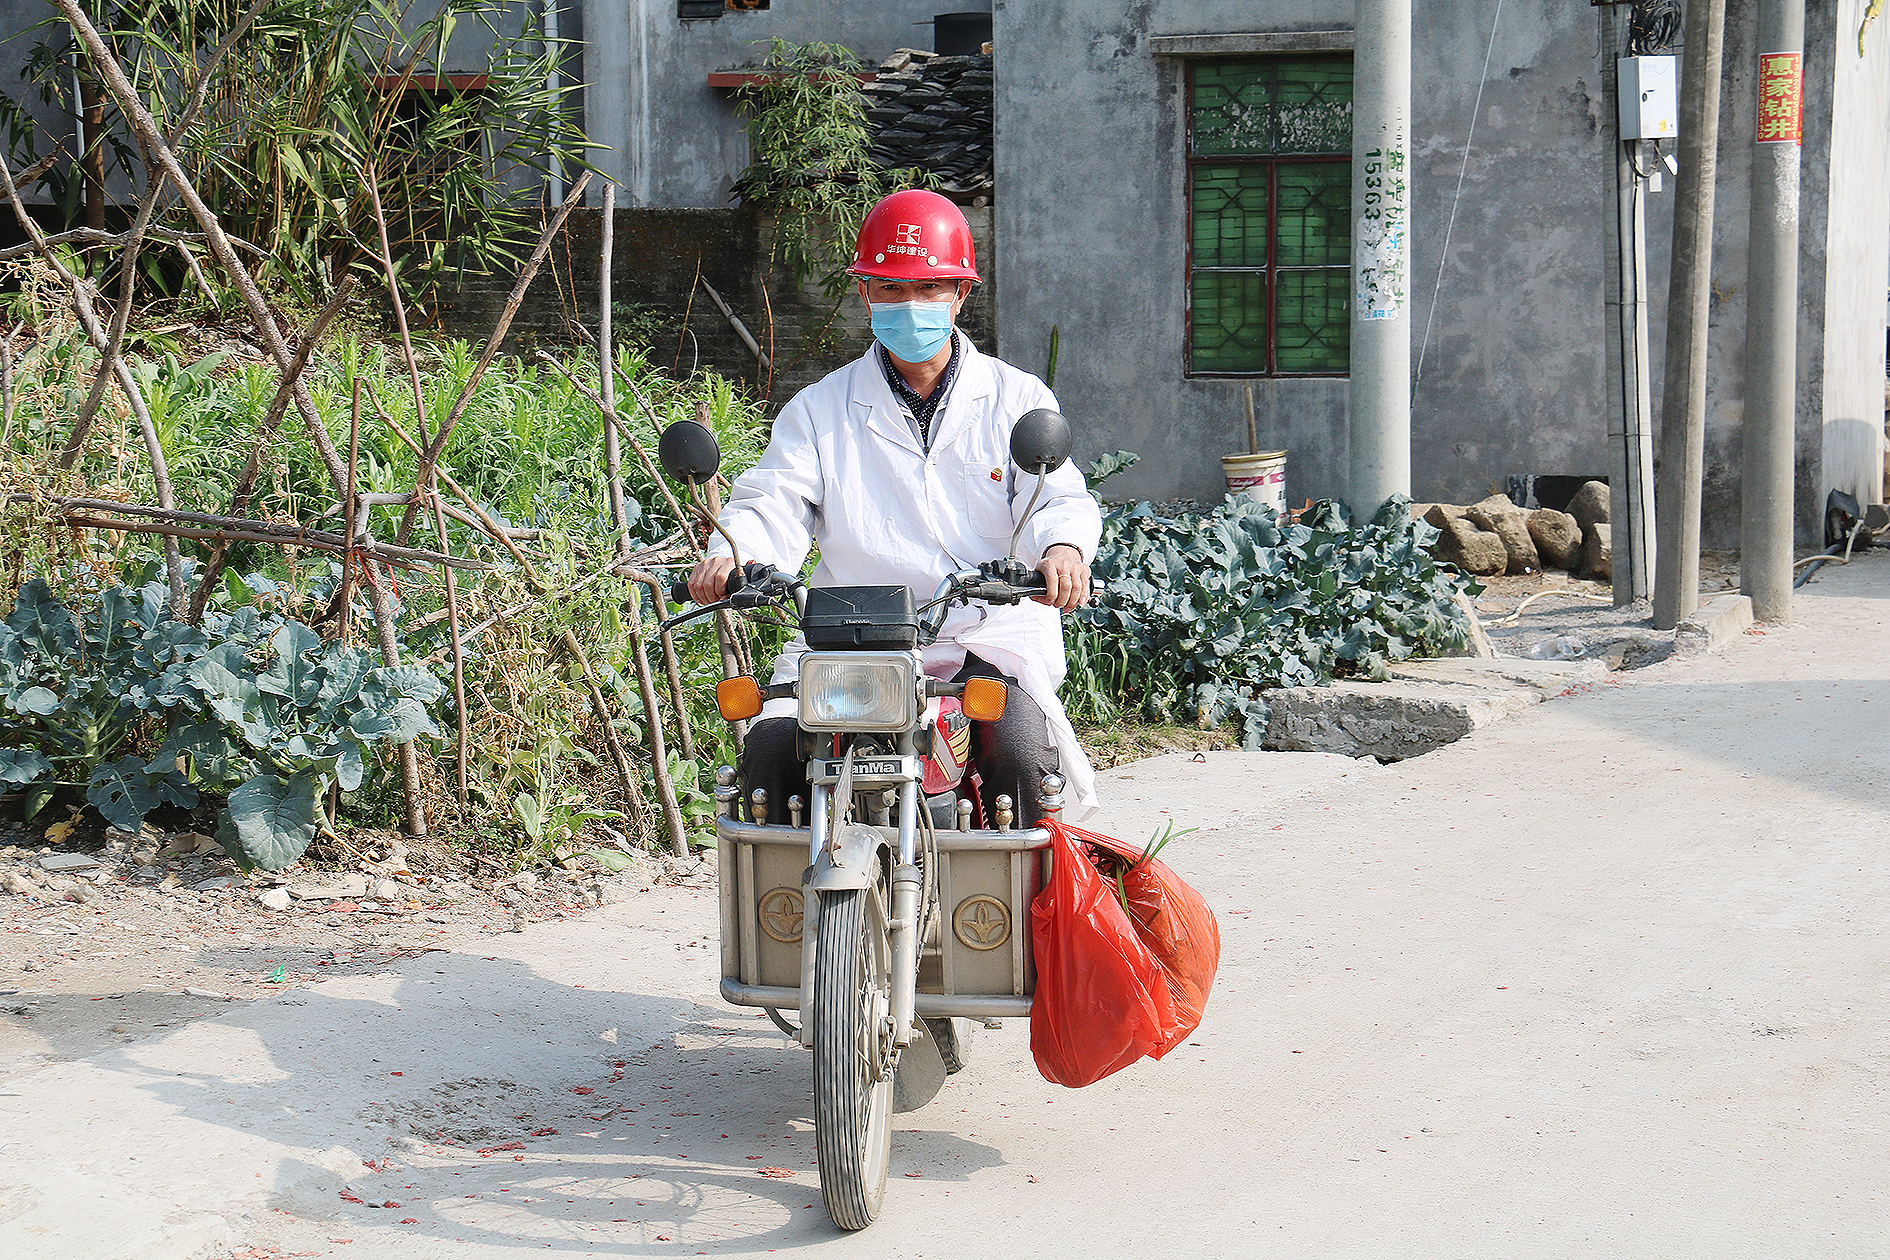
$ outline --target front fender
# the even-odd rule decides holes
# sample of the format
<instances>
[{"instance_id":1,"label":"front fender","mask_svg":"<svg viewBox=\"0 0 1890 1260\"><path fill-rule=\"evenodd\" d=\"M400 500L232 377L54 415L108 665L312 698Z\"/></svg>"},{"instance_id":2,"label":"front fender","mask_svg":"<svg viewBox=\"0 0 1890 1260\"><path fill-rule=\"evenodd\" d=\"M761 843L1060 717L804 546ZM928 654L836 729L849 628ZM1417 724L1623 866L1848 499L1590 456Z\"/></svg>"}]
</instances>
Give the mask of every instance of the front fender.
<instances>
[{"instance_id":1,"label":"front fender","mask_svg":"<svg viewBox=\"0 0 1890 1260\"><path fill-rule=\"evenodd\" d=\"M869 887L877 881L880 869L879 852L888 845L878 828L858 823L849 823L841 829L837 852L830 846L822 850L813 865L807 886L819 892Z\"/></svg>"}]
</instances>

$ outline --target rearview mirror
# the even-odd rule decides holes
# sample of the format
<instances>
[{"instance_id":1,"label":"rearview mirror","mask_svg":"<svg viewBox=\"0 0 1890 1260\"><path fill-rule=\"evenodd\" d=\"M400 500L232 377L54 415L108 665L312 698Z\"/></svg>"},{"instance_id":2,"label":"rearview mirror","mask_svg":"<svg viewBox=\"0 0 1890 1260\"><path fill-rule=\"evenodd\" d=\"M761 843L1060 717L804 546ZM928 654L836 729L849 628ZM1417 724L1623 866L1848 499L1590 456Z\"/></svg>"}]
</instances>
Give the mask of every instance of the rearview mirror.
<instances>
[{"instance_id":1,"label":"rearview mirror","mask_svg":"<svg viewBox=\"0 0 1890 1260\"><path fill-rule=\"evenodd\" d=\"M1072 449L1072 436L1069 424L1061 414L1046 408L1036 408L1022 415L1013 426L1010 441L1010 450L1013 461L1025 472L1043 475L1059 467L1068 460Z\"/></svg>"},{"instance_id":2,"label":"rearview mirror","mask_svg":"<svg viewBox=\"0 0 1890 1260\"><path fill-rule=\"evenodd\" d=\"M659 437L658 458L664 469L675 480L691 484L700 484L712 478L719 468L720 458L719 444L712 430L693 419L676 420Z\"/></svg>"}]
</instances>

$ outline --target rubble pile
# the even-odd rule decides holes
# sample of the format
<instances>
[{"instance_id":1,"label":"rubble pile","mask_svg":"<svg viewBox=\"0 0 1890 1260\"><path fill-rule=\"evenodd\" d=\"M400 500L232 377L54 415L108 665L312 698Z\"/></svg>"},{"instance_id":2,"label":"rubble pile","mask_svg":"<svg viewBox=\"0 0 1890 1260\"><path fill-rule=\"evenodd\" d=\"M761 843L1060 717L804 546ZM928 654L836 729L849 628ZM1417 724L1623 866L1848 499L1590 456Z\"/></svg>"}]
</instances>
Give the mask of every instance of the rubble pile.
<instances>
[{"instance_id":1,"label":"rubble pile","mask_svg":"<svg viewBox=\"0 0 1890 1260\"><path fill-rule=\"evenodd\" d=\"M940 191L961 200L992 195L994 73L991 55L941 56L920 50L900 49L879 66L876 79L862 86L869 103L867 119L872 131L871 158L881 166L893 169L916 167L941 179Z\"/></svg>"},{"instance_id":2,"label":"rubble pile","mask_svg":"<svg viewBox=\"0 0 1890 1260\"><path fill-rule=\"evenodd\" d=\"M1413 504L1413 514L1440 530L1431 554L1476 576L1525 574L1552 568L1565 570L1572 576L1612 581L1609 491L1605 482L1588 481L1576 492L1565 511L1547 508L1524 509L1502 495L1494 495L1474 505Z\"/></svg>"}]
</instances>

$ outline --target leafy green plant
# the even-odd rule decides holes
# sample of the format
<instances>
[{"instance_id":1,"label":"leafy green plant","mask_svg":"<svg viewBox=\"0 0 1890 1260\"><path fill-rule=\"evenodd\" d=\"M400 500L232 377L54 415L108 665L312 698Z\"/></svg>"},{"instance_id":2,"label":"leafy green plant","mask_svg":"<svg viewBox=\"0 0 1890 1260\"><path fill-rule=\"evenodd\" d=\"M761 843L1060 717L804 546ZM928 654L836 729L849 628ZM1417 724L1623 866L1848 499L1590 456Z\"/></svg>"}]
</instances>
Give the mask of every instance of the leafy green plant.
<instances>
[{"instance_id":1,"label":"leafy green plant","mask_svg":"<svg viewBox=\"0 0 1890 1260\"><path fill-rule=\"evenodd\" d=\"M188 755L205 785L223 787L241 779L230 793L218 837L240 865L280 869L301 858L322 820L320 801L332 785L354 791L366 776L366 748L375 743L394 745L441 732L429 708L446 693L443 683L423 665L377 666L368 651L341 643L325 643L308 626L286 619L263 641L221 643L183 669L189 686L201 696L210 718L175 729L152 762L161 767L167 754Z\"/></svg>"},{"instance_id":2,"label":"leafy green plant","mask_svg":"<svg viewBox=\"0 0 1890 1260\"><path fill-rule=\"evenodd\" d=\"M1257 747L1267 724L1267 688L1320 685L1338 676L1388 677L1390 662L1462 647L1468 632L1451 598L1482 589L1450 566L1440 565L1426 552L1436 530L1411 518L1405 499L1389 501L1369 523L1354 526L1342 504L1322 500L1291 524L1249 499L1231 497L1207 513L1169 518L1158 515L1147 502L1108 508L1094 570L1107 589L1096 603L1072 615L1070 629L1072 667L1065 691L1076 715L1096 722L1139 709L1147 718L1214 727L1228 719L1239 720L1247 747ZM1121 457L1109 457L1110 474L1128 465Z\"/></svg>"},{"instance_id":3,"label":"leafy green plant","mask_svg":"<svg viewBox=\"0 0 1890 1260\"><path fill-rule=\"evenodd\" d=\"M734 192L743 202L769 210L775 218L772 257L784 264L799 281L817 281L830 299L845 293L853 243L867 211L884 195L901 187L932 187L938 181L916 169L886 170L868 156L871 138L857 76L865 67L847 47L824 43L791 44L775 37L762 64L762 76L737 90L737 102L745 113L753 161L735 181Z\"/></svg>"},{"instance_id":4,"label":"leafy green plant","mask_svg":"<svg viewBox=\"0 0 1890 1260\"><path fill-rule=\"evenodd\" d=\"M42 797L62 784L84 788L86 799L114 826L133 832L160 803L195 807L200 789L228 793L218 837L238 864L278 870L300 858L323 821L320 800L332 784L353 791L369 772L368 748L439 732L429 707L445 694L442 683L423 666L383 667L366 650L325 642L304 624L246 606L234 614L213 613L197 628L165 616L166 587L160 582L101 591L94 608L74 615L40 578L21 588L13 613L0 626L0 681L7 711L0 720L0 779ZM161 720L168 730L154 751L149 748Z\"/></svg>"},{"instance_id":5,"label":"leafy green plant","mask_svg":"<svg viewBox=\"0 0 1890 1260\"><path fill-rule=\"evenodd\" d=\"M36 579L21 589L14 610L0 626L0 686L4 686L6 715L0 715L0 730L12 736L0 750L0 782L26 789L27 817L35 816L61 785L80 789L115 821L135 822L164 799L187 808L196 805L196 790L179 774L145 775L143 757L121 756L149 715L183 698L163 675L172 662L201 652L209 641L198 633L172 623L160 632L158 614L141 599L119 588L104 592L90 612L77 617L56 600L44 581Z\"/></svg>"}]
</instances>

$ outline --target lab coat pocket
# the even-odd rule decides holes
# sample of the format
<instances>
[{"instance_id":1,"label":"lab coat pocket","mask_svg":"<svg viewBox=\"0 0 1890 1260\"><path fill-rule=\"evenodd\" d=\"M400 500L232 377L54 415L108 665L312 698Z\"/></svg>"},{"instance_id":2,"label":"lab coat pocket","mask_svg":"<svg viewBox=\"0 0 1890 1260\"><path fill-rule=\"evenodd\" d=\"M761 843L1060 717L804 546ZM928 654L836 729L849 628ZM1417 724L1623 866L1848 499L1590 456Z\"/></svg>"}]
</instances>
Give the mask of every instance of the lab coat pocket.
<instances>
[{"instance_id":1,"label":"lab coat pocket","mask_svg":"<svg viewBox=\"0 0 1890 1260\"><path fill-rule=\"evenodd\" d=\"M965 516L973 531L981 537L1004 540L1007 547L1013 525L1005 469L1001 463L986 464L974 460L966 462L962 479Z\"/></svg>"}]
</instances>

